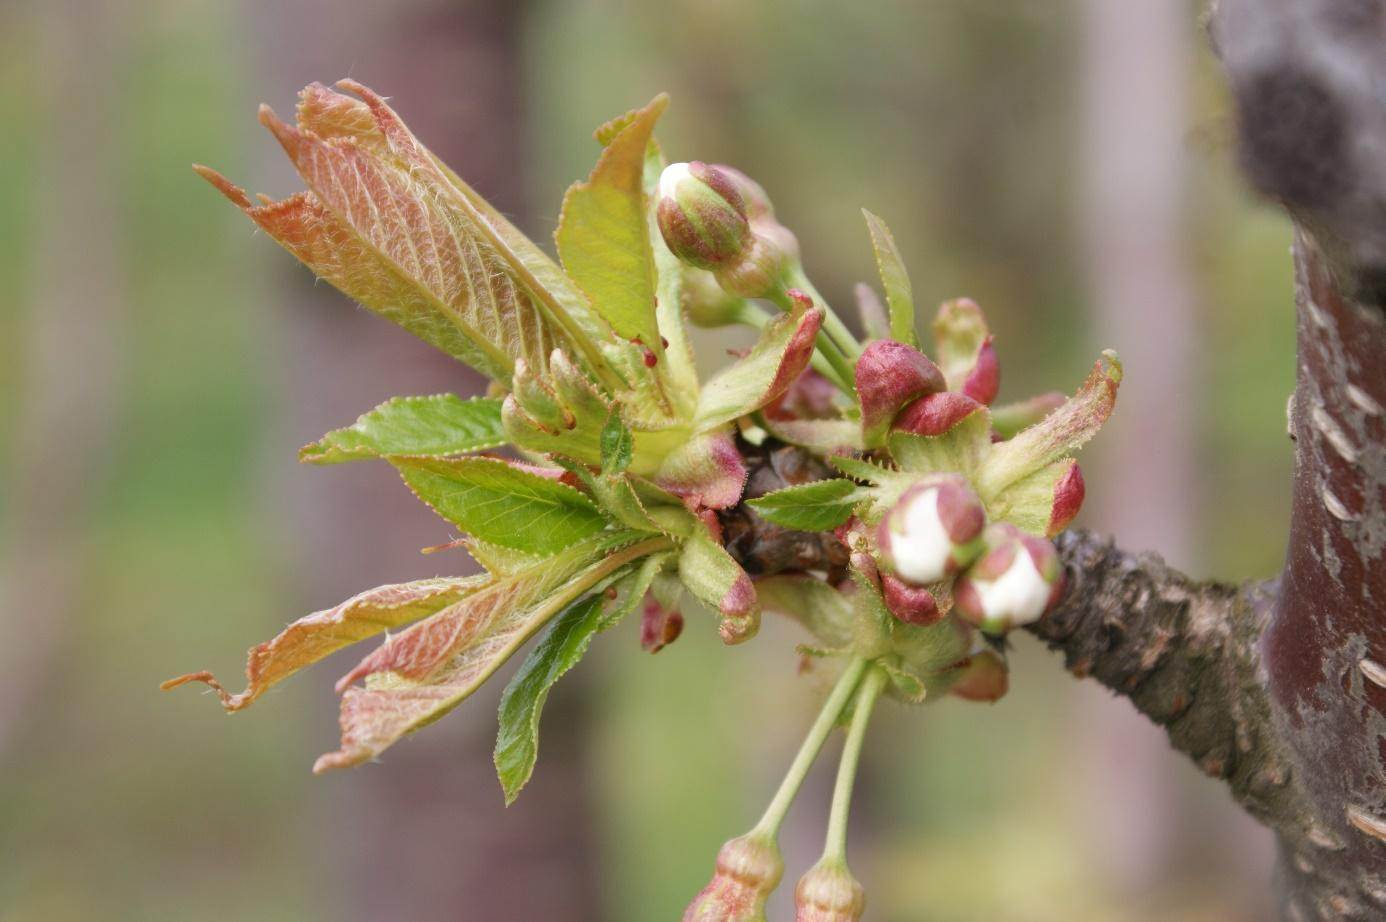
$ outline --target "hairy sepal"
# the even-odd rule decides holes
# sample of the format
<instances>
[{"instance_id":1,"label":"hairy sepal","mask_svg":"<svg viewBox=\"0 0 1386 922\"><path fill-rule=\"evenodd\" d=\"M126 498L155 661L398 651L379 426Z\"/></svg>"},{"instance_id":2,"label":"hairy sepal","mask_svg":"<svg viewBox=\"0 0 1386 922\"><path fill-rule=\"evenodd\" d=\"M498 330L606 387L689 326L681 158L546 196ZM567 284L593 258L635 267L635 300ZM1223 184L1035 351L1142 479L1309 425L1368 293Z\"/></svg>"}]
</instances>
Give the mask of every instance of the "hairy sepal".
<instances>
[{"instance_id":1,"label":"hairy sepal","mask_svg":"<svg viewBox=\"0 0 1386 922\"><path fill-rule=\"evenodd\" d=\"M1115 352L1106 351L1096 363L1088 377L1074 396L1039 422L1006 441L995 444L980 467L975 482L979 493L987 503L997 498L1005 488L1076 451L1096 435L1113 410L1122 376L1122 366Z\"/></svg>"},{"instance_id":2,"label":"hairy sepal","mask_svg":"<svg viewBox=\"0 0 1386 922\"><path fill-rule=\"evenodd\" d=\"M695 424L699 429L708 429L754 412L785 392L794 380L807 366L813 353L815 340L824 316L822 309L811 308L798 313L778 315L767 325L749 353L715 375L701 389Z\"/></svg>"},{"instance_id":3,"label":"hairy sepal","mask_svg":"<svg viewBox=\"0 0 1386 922\"><path fill-rule=\"evenodd\" d=\"M502 426L500 400L483 398L464 399L452 394L393 398L359 417L353 425L327 433L318 441L299 449L299 461L316 464L333 464L392 455L451 456L497 447L507 442Z\"/></svg>"}]
</instances>

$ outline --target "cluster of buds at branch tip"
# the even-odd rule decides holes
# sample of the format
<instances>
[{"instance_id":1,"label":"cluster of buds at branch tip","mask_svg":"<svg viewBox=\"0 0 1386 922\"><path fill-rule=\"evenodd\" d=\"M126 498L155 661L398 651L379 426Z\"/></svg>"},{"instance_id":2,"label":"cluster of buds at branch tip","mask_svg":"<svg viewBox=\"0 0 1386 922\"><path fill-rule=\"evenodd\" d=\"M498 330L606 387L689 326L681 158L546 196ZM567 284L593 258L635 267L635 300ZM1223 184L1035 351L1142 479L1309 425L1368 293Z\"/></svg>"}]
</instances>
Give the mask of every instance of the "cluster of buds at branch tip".
<instances>
[{"instance_id":1,"label":"cluster of buds at branch tip","mask_svg":"<svg viewBox=\"0 0 1386 922\"><path fill-rule=\"evenodd\" d=\"M858 922L864 914L866 898L864 890L842 859L825 857L801 877L796 887L795 896L796 909L795 922Z\"/></svg>"},{"instance_id":2,"label":"cluster of buds at branch tip","mask_svg":"<svg viewBox=\"0 0 1386 922\"><path fill-rule=\"evenodd\" d=\"M1036 621L1056 605L1064 587L1064 570L1057 551L1051 541L1024 533L1008 523L998 523L987 528L982 540L985 548L980 557L957 581L954 588L955 609L963 618L989 634L999 635L1015 627Z\"/></svg>"},{"instance_id":3,"label":"cluster of buds at branch tip","mask_svg":"<svg viewBox=\"0 0 1386 922\"><path fill-rule=\"evenodd\" d=\"M906 583L921 587L935 583L966 568L983 550L981 539L986 522L985 510L980 500L962 477L938 476L919 481L905 490L878 527L877 541L883 560L892 573Z\"/></svg>"},{"instance_id":4,"label":"cluster of buds at branch tip","mask_svg":"<svg viewBox=\"0 0 1386 922\"><path fill-rule=\"evenodd\" d=\"M765 903L782 878L784 867L783 860L773 837L752 833L726 842L719 852L713 878L693 900L683 915L682 922L766 922Z\"/></svg>"},{"instance_id":5,"label":"cluster of buds at branch tip","mask_svg":"<svg viewBox=\"0 0 1386 922\"><path fill-rule=\"evenodd\" d=\"M668 165L660 176L656 214L661 233L671 252L687 265L712 272L720 287L729 294L744 298L762 298L776 289L798 250L792 234L774 220L773 213L762 189L739 171L695 161Z\"/></svg>"}]
</instances>

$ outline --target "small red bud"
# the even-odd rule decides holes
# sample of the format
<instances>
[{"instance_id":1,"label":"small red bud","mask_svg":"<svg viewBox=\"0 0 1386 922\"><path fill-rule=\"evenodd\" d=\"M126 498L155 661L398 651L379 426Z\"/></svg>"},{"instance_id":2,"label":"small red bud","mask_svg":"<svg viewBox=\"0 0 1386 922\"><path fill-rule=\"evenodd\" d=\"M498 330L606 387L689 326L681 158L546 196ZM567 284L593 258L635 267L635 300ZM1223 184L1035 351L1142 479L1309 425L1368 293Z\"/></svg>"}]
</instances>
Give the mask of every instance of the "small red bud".
<instances>
[{"instance_id":1,"label":"small red bud","mask_svg":"<svg viewBox=\"0 0 1386 922\"><path fill-rule=\"evenodd\" d=\"M970 416L983 408L979 402L961 393L946 391L924 396L910 404L895 418L892 428L925 436L940 436L946 434Z\"/></svg>"},{"instance_id":2,"label":"small red bud","mask_svg":"<svg viewBox=\"0 0 1386 922\"><path fill-rule=\"evenodd\" d=\"M968 700L992 703L1004 696L1008 690L1008 668L1004 660L992 650L983 650L966 659L955 668L961 669L961 675L949 691L952 695Z\"/></svg>"},{"instance_id":3,"label":"small red bud","mask_svg":"<svg viewBox=\"0 0 1386 922\"><path fill-rule=\"evenodd\" d=\"M1000 374L999 363L994 350L991 336L987 335L979 349L974 366L963 384L962 392L967 396L985 405L990 405L999 392Z\"/></svg>"},{"instance_id":4,"label":"small red bud","mask_svg":"<svg viewBox=\"0 0 1386 922\"><path fill-rule=\"evenodd\" d=\"M1070 462L1069 470L1056 483L1050 521L1047 531L1047 536L1052 538L1067 528L1079 511L1085 497L1085 482L1077 462Z\"/></svg>"}]
</instances>

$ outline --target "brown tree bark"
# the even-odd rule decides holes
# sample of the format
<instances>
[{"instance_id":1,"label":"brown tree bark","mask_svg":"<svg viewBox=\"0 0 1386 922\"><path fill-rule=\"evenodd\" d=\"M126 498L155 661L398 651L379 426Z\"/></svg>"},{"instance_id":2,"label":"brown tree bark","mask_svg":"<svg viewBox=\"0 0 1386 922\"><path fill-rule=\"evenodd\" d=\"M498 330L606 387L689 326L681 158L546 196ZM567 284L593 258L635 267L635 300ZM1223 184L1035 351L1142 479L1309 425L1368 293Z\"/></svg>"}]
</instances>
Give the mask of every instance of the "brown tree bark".
<instances>
[{"instance_id":1,"label":"brown tree bark","mask_svg":"<svg viewBox=\"0 0 1386 922\"><path fill-rule=\"evenodd\" d=\"M1299 373L1288 424L1297 455L1287 561L1280 577L1238 585L1193 581L1149 554L1135 556L1088 532L1071 532L1059 540L1071 582L1060 607L1030 629L1061 654L1075 676L1096 678L1166 730L1172 745L1226 785L1243 809L1277 833L1280 856L1277 876L1282 918L1292 921L1386 919L1386 493L1386 55L1386 2L1375 0L1221 0L1209 23L1238 108L1241 162L1252 185L1287 208L1294 220ZM761 572L802 566L821 546L803 536L771 530L744 508L731 514L740 534L731 549L756 548L753 562ZM823 569L838 562L826 553L807 565ZM757 457L756 470L775 470Z\"/></svg>"}]
</instances>

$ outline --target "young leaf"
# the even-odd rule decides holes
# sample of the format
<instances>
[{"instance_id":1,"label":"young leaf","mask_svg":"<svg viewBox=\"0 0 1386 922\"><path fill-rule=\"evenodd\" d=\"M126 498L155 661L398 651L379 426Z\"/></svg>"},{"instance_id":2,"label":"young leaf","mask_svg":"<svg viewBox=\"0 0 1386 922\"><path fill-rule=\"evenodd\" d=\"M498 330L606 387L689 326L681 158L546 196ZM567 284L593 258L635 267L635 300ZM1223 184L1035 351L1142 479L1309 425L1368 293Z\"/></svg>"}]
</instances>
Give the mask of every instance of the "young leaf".
<instances>
[{"instance_id":1,"label":"young leaf","mask_svg":"<svg viewBox=\"0 0 1386 922\"><path fill-rule=\"evenodd\" d=\"M589 297L620 337L639 340L657 353L662 350L654 309L656 286L642 180L646 155L656 121L668 105L668 97L662 94L629 117L610 138L587 182L574 183L565 196L560 222L555 238L561 259L570 276Z\"/></svg>"},{"instance_id":2,"label":"young leaf","mask_svg":"<svg viewBox=\"0 0 1386 922\"><path fill-rule=\"evenodd\" d=\"M629 534L589 540L530 569L498 582L388 640L337 684L344 693L341 705L342 748L317 759L314 772L354 765L374 757L406 734L439 718L469 696L558 611L631 563L649 554L666 551L670 544L662 537L631 545ZM347 687L366 677L366 687Z\"/></svg>"},{"instance_id":3,"label":"young leaf","mask_svg":"<svg viewBox=\"0 0 1386 922\"><path fill-rule=\"evenodd\" d=\"M538 735L540 714L551 687L584 656L593 638L600 629L602 609L601 596L590 596L568 606L545 630L504 691L499 705L499 730L494 756L494 761L507 803L512 803L532 775L538 752Z\"/></svg>"},{"instance_id":4,"label":"young leaf","mask_svg":"<svg viewBox=\"0 0 1386 922\"><path fill-rule=\"evenodd\" d=\"M1009 440L995 444L980 469L975 485L983 500L989 502L1008 486L1075 451L1096 435L1113 410L1122 376L1122 366L1115 352L1104 352L1077 393L1058 409Z\"/></svg>"},{"instance_id":5,"label":"young leaf","mask_svg":"<svg viewBox=\"0 0 1386 922\"><path fill-rule=\"evenodd\" d=\"M724 548L700 527L691 533L682 544L678 565L678 577L691 594L721 614L719 633L724 643L731 644L740 643L753 637L758 630L760 621L760 608L754 587L746 573Z\"/></svg>"},{"instance_id":6,"label":"young leaf","mask_svg":"<svg viewBox=\"0 0 1386 922\"><path fill-rule=\"evenodd\" d=\"M878 270L889 307L891 336L896 341L912 346L917 346L917 338L915 330L915 313L911 283L895 242L887 226L880 218L869 211L863 209L877 263Z\"/></svg>"},{"instance_id":7,"label":"young leaf","mask_svg":"<svg viewBox=\"0 0 1386 922\"><path fill-rule=\"evenodd\" d=\"M600 435L601 465L603 474L618 474L624 472L629 466L632 458L633 446L632 434L621 418L619 408L613 407L608 416Z\"/></svg>"},{"instance_id":8,"label":"young leaf","mask_svg":"<svg viewBox=\"0 0 1386 922\"><path fill-rule=\"evenodd\" d=\"M264 107L260 119L272 130L313 192L254 208L242 192L208 170L202 173L281 243L346 293L498 380L508 381L516 357L523 356L541 370L554 346L572 346L601 374L597 343L602 337L601 323L580 315L587 309L557 267L545 267L537 249L509 226L451 173L442 168L379 97L361 85L345 80L342 85L364 98L361 114L371 119L370 127L349 104L325 105L320 100L300 110L309 120L300 127L289 126Z\"/></svg>"},{"instance_id":9,"label":"young leaf","mask_svg":"<svg viewBox=\"0 0 1386 922\"><path fill-rule=\"evenodd\" d=\"M431 396L394 398L363 415L351 426L330 432L318 441L299 450L299 460L307 463L332 464L393 454L444 456L462 454L498 446L506 442L501 423L501 400L477 398L468 400L449 394Z\"/></svg>"},{"instance_id":10,"label":"young leaf","mask_svg":"<svg viewBox=\"0 0 1386 922\"><path fill-rule=\"evenodd\" d=\"M845 479L826 479L777 490L746 502L769 522L785 527L805 531L823 531L836 527L852 516L858 491L857 484Z\"/></svg>"},{"instance_id":11,"label":"young leaf","mask_svg":"<svg viewBox=\"0 0 1386 922\"><path fill-rule=\"evenodd\" d=\"M655 477L658 486L675 494L693 505L719 509L731 508L740 499L748 474L739 452L729 432L724 428L702 433L689 439L666 456Z\"/></svg>"},{"instance_id":12,"label":"young leaf","mask_svg":"<svg viewBox=\"0 0 1386 922\"><path fill-rule=\"evenodd\" d=\"M534 554L553 554L603 529L608 522L591 500L575 489L550 478L516 468L502 460L487 458L438 459L410 457L390 458L411 490L437 513L479 539Z\"/></svg>"},{"instance_id":13,"label":"young leaf","mask_svg":"<svg viewBox=\"0 0 1386 922\"><path fill-rule=\"evenodd\" d=\"M707 429L755 411L783 393L808 364L814 349L815 338L825 316L820 308L811 308L798 315L779 314L764 328L759 339L748 354L717 374L705 384L700 395L696 419L699 428Z\"/></svg>"},{"instance_id":14,"label":"young leaf","mask_svg":"<svg viewBox=\"0 0 1386 922\"><path fill-rule=\"evenodd\" d=\"M269 687L338 650L392 628L407 624L443 609L485 585L489 578L483 577L441 578L383 586L361 593L332 608L300 618L271 640L250 649L246 666L247 689L238 694L229 694L210 672L191 673L163 683L164 688L173 688L191 681L203 681L216 692L227 711L232 712L248 707Z\"/></svg>"},{"instance_id":15,"label":"young leaf","mask_svg":"<svg viewBox=\"0 0 1386 922\"><path fill-rule=\"evenodd\" d=\"M971 299L962 298L945 302L940 306L932 326L939 366L943 372L950 390L963 392L968 379L978 362L978 358L989 338L989 329L980 308Z\"/></svg>"}]
</instances>

